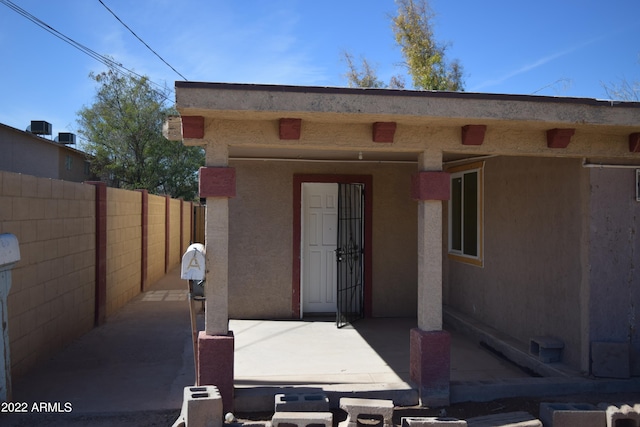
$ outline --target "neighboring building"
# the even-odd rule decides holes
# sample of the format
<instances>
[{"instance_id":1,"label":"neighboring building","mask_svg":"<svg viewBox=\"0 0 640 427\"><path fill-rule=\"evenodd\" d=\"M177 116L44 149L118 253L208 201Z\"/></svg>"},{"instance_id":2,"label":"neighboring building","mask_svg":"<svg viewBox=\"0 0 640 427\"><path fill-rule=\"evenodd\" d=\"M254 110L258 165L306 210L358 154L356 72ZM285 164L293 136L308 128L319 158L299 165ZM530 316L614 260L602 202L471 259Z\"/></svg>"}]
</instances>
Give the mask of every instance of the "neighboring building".
<instances>
[{"instance_id":1,"label":"neighboring building","mask_svg":"<svg viewBox=\"0 0 640 427\"><path fill-rule=\"evenodd\" d=\"M207 290L206 336L227 336L226 318L293 318L338 311L346 321L351 314L377 317L416 316L418 328L411 331L411 373L424 402L441 403L448 400L450 344L442 323L450 316L486 326L518 347L527 348L532 337L555 337L564 343L562 362L580 372L599 375L604 365L618 364L616 376L640 376L640 186L640 103L534 96L179 82L175 85L184 143L207 148L207 165L200 174L201 197L207 197ZM200 338L204 355L214 343Z\"/></svg>"},{"instance_id":2,"label":"neighboring building","mask_svg":"<svg viewBox=\"0 0 640 427\"><path fill-rule=\"evenodd\" d=\"M28 131L22 131L0 123L0 170L68 181L81 182L93 179L87 154L60 142L56 142ZM58 136L67 141L75 141L75 134L63 133ZM51 125L40 121L31 123L44 124L50 134ZM46 128L37 132L47 132Z\"/></svg>"}]
</instances>

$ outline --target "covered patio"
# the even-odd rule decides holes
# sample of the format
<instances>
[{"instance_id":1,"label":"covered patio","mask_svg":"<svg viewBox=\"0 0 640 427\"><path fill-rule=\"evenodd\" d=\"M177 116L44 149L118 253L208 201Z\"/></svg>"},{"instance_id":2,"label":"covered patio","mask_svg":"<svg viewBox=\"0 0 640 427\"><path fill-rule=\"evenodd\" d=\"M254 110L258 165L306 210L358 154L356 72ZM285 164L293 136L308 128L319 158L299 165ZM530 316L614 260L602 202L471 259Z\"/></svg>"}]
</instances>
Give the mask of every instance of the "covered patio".
<instances>
[{"instance_id":1,"label":"covered patio","mask_svg":"<svg viewBox=\"0 0 640 427\"><path fill-rule=\"evenodd\" d=\"M198 338L198 384L217 384L227 409L233 408L234 388L247 385L332 384L337 377L350 388L355 384L414 384L422 406L445 406L456 398L455 383L479 375L471 381L494 381L493 368L471 355L469 368L462 368L456 334L447 325L447 305L472 322L484 323L508 345L492 348L526 360L530 338L553 339L562 350L562 360L576 372L592 373L591 347L602 348L614 337L622 359L637 354L637 343L624 341L628 329L623 321L612 323L610 312L624 306L633 320L636 313L636 286L628 286L629 299L614 286L635 280L632 263L619 268L610 253L635 253L635 238L619 248L615 236L630 230L633 237L639 197L632 178L640 150L640 135L637 131L637 104L529 96L176 82L177 121L168 124L167 136L206 149L206 166L200 169L200 197L206 199L206 322ZM358 322L350 329L335 330L331 323L319 334L307 333L325 322L303 322L299 319L334 311L366 318L372 329ZM395 316L412 319L384 338L383 322ZM482 342L489 334L462 321L463 329ZM233 319L291 319L273 323L228 323ZM353 304L344 309L338 296L349 288ZM640 370L633 358L620 379ZM364 354L359 356L358 342L368 344ZM245 363L243 352L258 357ZM343 197L349 187L355 198ZM348 231L343 241L340 224Z\"/></svg>"},{"instance_id":2,"label":"covered patio","mask_svg":"<svg viewBox=\"0 0 640 427\"><path fill-rule=\"evenodd\" d=\"M334 320L318 318L309 320L230 320L230 328L235 333L235 365L234 370L235 406L241 410L260 411L272 410L273 395L294 388L321 390L331 395L353 394L391 399L399 406L413 406L418 404L418 394L410 379L410 360L409 331L417 325L415 318L366 318L340 329L336 328ZM532 378L529 374L511 362L495 354L468 335L449 329L451 336L451 381L456 382L479 381L493 383L505 380Z\"/></svg>"}]
</instances>

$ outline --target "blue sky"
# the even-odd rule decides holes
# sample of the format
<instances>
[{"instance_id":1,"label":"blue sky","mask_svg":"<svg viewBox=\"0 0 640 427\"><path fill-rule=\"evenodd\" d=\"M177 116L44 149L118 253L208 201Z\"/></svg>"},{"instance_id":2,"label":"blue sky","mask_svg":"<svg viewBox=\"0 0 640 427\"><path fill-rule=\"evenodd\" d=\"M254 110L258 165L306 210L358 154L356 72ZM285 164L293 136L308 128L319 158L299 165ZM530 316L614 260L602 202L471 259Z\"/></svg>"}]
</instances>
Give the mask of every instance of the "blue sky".
<instances>
[{"instance_id":1,"label":"blue sky","mask_svg":"<svg viewBox=\"0 0 640 427\"><path fill-rule=\"evenodd\" d=\"M364 56L377 70L379 77L387 82L392 75L405 74L399 49L394 41L389 18L396 10L394 0L102 0L149 45L190 81L257 83L324 86L347 86L342 51L348 51L356 57ZM459 59L464 68L466 91L596 98L607 98L603 84L640 80L640 39L637 21L640 14L640 0L430 0L435 14L435 38L448 44L447 56ZM0 2L0 51L3 57L0 72L0 122L24 130L32 120L45 120L52 123L54 133L77 130L77 110L93 102L96 87L88 73L105 70L103 65L19 15ZM101 54L112 56L116 61L159 84L171 87L180 77L145 47L96 0L10 0L67 36Z\"/></svg>"}]
</instances>

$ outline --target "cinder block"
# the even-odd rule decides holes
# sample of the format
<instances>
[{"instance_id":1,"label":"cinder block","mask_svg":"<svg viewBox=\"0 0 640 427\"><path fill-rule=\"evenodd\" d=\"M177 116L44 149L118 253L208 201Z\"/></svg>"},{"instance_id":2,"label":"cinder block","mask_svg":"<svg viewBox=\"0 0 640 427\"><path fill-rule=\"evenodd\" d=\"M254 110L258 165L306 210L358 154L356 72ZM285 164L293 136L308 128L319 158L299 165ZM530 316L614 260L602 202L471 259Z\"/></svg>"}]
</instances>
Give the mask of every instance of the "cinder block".
<instances>
[{"instance_id":1,"label":"cinder block","mask_svg":"<svg viewBox=\"0 0 640 427\"><path fill-rule=\"evenodd\" d=\"M430 417L401 417L401 427L467 427L467 422L463 420L459 420L454 418Z\"/></svg>"},{"instance_id":2,"label":"cinder block","mask_svg":"<svg viewBox=\"0 0 640 427\"><path fill-rule=\"evenodd\" d=\"M340 408L347 412L347 419L339 424L340 427L358 427L358 418L380 418L384 425L389 427L393 426L392 420L394 407L393 401L389 400L373 399L347 398L340 398Z\"/></svg>"},{"instance_id":3,"label":"cinder block","mask_svg":"<svg viewBox=\"0 0 640 427\"><path fill-rule=\"evenodd\" d=\"M325 393L284 393L275 395L275 403L274 412L328 412L330 408L329 400Z\"/></svg>"},{"instance_id":4,"label":"cinder block","mask_svg":"<svg viewBox=\"0 0 640 427\"><path fill-rule=\"evenodd\" d=\"M293 425L300 427L323 425L326 427L332 427L333 421L333 416L331 412L275 412L272 418L272 427L278 427L282 425L285 427L289 427Z\"/></svg>"},{"instance_id":5,"label":"cinder block","mask_svg":"<svg viewBox=\"0 0 640 427\"><path fill-rule=\"evenodd\" d=\"M606 423L607 427L640 427L640 404L634 404L633 406L626 404L620 404L620 406L604 404L600 404L599 407L605 410Z\"/></svg>"},{"instance_id":6,"label":"cinder block","mask_svg":"<svg viewBox=\"0 0 640 427\"><path fill-rule=\"evenodd\" d=\"M188 427L222 427L223 421L223 407L222 398L216 386L198 386L196 387L184 387L182 415Z\"/></svg>"},{"instance_id":7,"label":"cinder block","mask_svg":"<svg viewBox=\"0 0 640 427\"><path fill-rule=\"evenodd\" d=\"M630 360L629 343L600 342L591 342L591 370L593 375L597 377L618 378L630 378Z\"/></svg>"},{"instance_id":8,"label":"cinder block","mask_svg":"<svg viewBox=\"0 0 640 427\"><path fill-rule=\"evenodd\" d=\"M469 427L543 427L542 422L526 412L511 412L509 413L505 413L471 418L466 420Z\"/></svg>"},{"instance_id":9,"label":"cinder block","mask_svg":"<svg viewBox=\"0 0 640 427\"><path fill-rule=\"evenodd\" d=\"M562 353L564 346L564 342L561 340L556 338L545 336L530 337L530 354L536 357L544 363L560 362L562 359Z\"/></svg>"},{"instance_id":10,"label":"cinder block","mask_svg":"<svg viewBox=\"0 0 640 427\"><path fill-rule=\"evenodd\" d=\"M540 403L540 419L546 427L571 427L575 426L588 427L604 427L606 418L604 410L599 409L593 405L584 403Z\"/></svg>"}]
</instances>

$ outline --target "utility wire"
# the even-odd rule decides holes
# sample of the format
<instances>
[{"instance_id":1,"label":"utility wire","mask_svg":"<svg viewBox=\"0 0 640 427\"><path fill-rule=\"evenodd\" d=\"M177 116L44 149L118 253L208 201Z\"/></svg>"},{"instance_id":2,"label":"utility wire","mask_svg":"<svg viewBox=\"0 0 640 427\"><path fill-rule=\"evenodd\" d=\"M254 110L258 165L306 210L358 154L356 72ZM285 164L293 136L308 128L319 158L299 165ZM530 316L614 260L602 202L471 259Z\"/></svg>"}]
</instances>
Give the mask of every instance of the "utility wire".
<instances>
[{"instance_id":1,"label":"utility wire","mask_svg":"<svg viewBox=\"0 0 640 427\"><path fill-rule=\"evenodd\" d=\"M188 80L184 75L179 72L171 65L164 59L153 49L141 38L127 25L101 0L98 0L103 7L108 11L133 35L149 50L155 55L164 63L187 82Z\"/></svg>"},{"instance_id":2,"label":"utility wire","mask_svg":"<svg viewBox=\"0 0 640 427\"><path fill-rule=\"evenodd\" d=\"M122 74L127 74L134 75L142 80L145 77L125 67L121 64L106 56L100 54L60 32L20 7L9 0L0 0L0 2L8 7L12 10L34 23L51 34L74 47L84 53L101 63L112 69L116 70ZM155 90L159 95L169 102L174 102L161 90ZM147 80L160 88L164 89L162 86L148 79Z\"/></svg>"}]
</instances>

